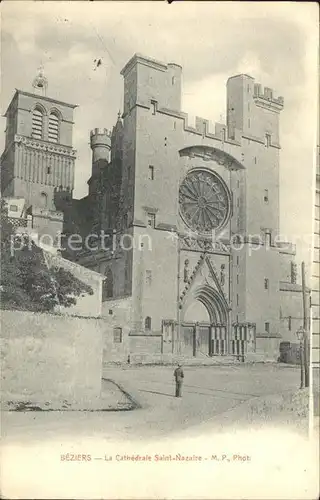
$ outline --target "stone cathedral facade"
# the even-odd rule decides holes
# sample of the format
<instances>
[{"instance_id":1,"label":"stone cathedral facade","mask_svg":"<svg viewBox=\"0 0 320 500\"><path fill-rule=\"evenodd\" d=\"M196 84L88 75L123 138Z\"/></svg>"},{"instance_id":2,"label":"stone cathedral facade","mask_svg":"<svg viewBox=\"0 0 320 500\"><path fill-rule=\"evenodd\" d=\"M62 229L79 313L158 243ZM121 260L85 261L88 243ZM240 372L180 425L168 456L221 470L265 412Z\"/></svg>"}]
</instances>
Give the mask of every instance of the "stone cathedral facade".
<instances>
[{"instance_id":1,"label":"stone cathedral facade","mask_svg":"<svg viewBox=\"0 0 320 500\"><path fill-rule=\"evenodd\" d=\"M6 196L24 196L30 205L64 215L64 231L66 235L80 233L90 246L64 250L68 258L105 276L103 307L106 319L115 314L113 321L121 329L126 325L129 335L160 336L163 353L178 354L187 358L232 355L247 357L263 354L277 360L281 341L296 342L295 331L300 327L302 312L301 286L297 282L295 249L290 243L280 241L279 182L280 154L279 120L284 104L283 98L275 96L271 88L263 88L249 75L241 74L229 78L227 82L226 123L213 124L206 119L197 117L194 125L189 123L187 114L181 110L182 68L177 64L161 62L135 54L121 72L124 82L124 106L112 130L96 129L91 132L92 170L88 185L88 195L79 201L72 198L75 154L72 145L73 106L48 98L17 91L7 112L7 135L6 150L2 158L4 191ZM40 123L42 135L35 136Z\"/></svg>"}]
</instances>

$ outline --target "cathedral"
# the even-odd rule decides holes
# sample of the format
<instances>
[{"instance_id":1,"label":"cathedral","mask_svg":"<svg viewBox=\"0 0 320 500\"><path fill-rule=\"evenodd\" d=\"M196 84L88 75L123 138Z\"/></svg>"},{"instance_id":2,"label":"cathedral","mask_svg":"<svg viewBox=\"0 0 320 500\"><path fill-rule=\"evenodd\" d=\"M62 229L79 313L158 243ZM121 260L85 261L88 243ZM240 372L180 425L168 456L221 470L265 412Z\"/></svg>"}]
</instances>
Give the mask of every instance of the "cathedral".
<instances>
[{"instance_id":1,"label":"cathedral","mask_svg":"<svg viewBox=\"0 0 320 500\"><path fill-rule=\"evenodd\" d=\"M123 69L124 103L112 130L98 129L91 130L92 167L87 196L79 200L73 198L75 151L72 144L73 113L76 106L46 96L46 79L41 72L34 84L33 93L17 90L5 115L7 120L5 149L1 161L2 195L10 200L25 199L26 213L30 213L40 233L56 236L60 228L66 242L76 234L82 245L61 244L65 257L105 276L102 310L107 322L112 315L120 330L126 326L129 336L140 336L145 339L160 338L162 354L182 356L186 359L219 356L236 356L245 359L279 359L283 343L296 344L296 332L301 325L302 309L301 285L298 284L294 245L280 240L279 215L279 154L280 150L279 121L285 100L247 74L232 75L226 83L226 123L214 123L198 116L193 124L181 108L182 84L182 68L174 63L164 63L135 53Z\"/></svg>"}]
</instances>

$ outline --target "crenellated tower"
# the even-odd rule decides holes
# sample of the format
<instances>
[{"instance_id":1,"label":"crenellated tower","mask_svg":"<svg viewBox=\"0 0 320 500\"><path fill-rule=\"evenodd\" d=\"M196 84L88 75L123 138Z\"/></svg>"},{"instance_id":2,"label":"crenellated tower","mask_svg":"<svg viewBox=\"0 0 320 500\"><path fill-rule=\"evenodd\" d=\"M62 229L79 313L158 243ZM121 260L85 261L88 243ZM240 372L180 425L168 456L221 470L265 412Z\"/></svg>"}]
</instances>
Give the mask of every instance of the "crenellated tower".
<instances>
[{"instance_id":1,"label":"crenellated tower","mask_svg":"<svg viewBox=\"0 0 320 500\"><path fill-rule=\"evenodd\" d=\"M260 295L261 283L265 282L268 289L268 301L264 309L265 322L271 324L271 329L277 331L280 325L271 320L278 305L280 265L276 243L280 229L280 160L279 117L284 105L284 97L275 97L273 90L268 87L264 88L249 75L241 74L229 78L227 82L227 123L229 136L233 137L235 130L241 130L241 159L246 168L233 177L232 188L234 200L238 213L232 224L233 234L239 234L245 243L241 251L235 252L234 261L239 264L233 267L233 283L234 297L233 318L242 321L248 317L254 319L259 325ZM263 251L254 251L262 245ZM245 295L241 290L246 290Z\"/></svg>"},{"instance_id":2,"label":"crenellated tower","mask_svg":"<svg viewBox=\"0 0 320 500\"><path fill-rule=\"evenodd\" d=\"M88 182L89 188L89 195L93 228L96 230L109 230L115 227L117 222L119 210L120 189L122 172L122 146L123 128L120 116L118 114L118 120L111 133L107 128L96 128L90 132L90 141L92 152L92 175Z\"/></svg>"},{"instance_id":3,"label":"crenellated tower","mask_svg":"<svg viewBox=\"0 0 320 500\"><path fill-rule=\"evenodd\" d=\"M227 124L229 137L233 137L236 129L240 130L242 134L242 161L246 166L245 179L243 174L237 179L239 195L241 202L246 208L246 213L241 222L240 227L234 227L235 231L240 229L244 234L254 234L258 235L266 231L271 234L272 242L279 233L280 218L279 195L279 153L280 149L279 128L279 117L284 105L283 97L276 98L272 89L267 87L263 89L252 77L242 74L229 78L227 84Z\"/></svg>"},{"instance_id":4,"label":"crenellated tower","mask_svg":"<svg viewBox=\"0 0 320 500\"><path fill-rule=\"evenodd\" d=\"M92 151L92 164L94 165L97 161L102 160L110 161L111 139L111 133L105 128L96 128L90 132L90 144Z\"/></svg>"}]
</instances>

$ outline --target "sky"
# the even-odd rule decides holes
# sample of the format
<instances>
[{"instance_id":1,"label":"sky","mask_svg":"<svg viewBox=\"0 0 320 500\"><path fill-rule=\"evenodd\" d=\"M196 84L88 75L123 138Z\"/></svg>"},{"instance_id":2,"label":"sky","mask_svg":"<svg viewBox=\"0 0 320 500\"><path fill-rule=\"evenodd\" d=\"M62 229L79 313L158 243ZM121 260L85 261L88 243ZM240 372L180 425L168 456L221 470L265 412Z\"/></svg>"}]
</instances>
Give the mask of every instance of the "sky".
<instances>
[{"instance_id":1,"label":"sky","mask_svg":"<svg viewBox=\"0 0 320 500\"><path fill-rule=\"evenodd\" d=\"M74 146L77 151L76 172L74 197L79 198L87 194L87 181L91 171L90 130L96 127L112 128L123 105L123 80L119 72L135 52L166 62L175 62L183 66L183 111L214 121L225 119L226 83L228 77L240 73L248 73L264 86L272 87L276 94L284 96L285 106L280 119L281 163L280 175L281 197L281 232L296 241L302 258L308 259L307 248L301 243L311 234L313 173L317 133L318 79L318 11L316 2L181 2L94 2L8 1L1 4L1 70L1 109L4 114L16 88L32 92L32 82L41 63L49 82L47 96L78 105L75 112ZM100 58L103 63L95 70L94 60ZM0 145L3 150L4 134L0 134ZM1 117L1 128L5 130L5 119Z\"/></svg>"}]
</instances>

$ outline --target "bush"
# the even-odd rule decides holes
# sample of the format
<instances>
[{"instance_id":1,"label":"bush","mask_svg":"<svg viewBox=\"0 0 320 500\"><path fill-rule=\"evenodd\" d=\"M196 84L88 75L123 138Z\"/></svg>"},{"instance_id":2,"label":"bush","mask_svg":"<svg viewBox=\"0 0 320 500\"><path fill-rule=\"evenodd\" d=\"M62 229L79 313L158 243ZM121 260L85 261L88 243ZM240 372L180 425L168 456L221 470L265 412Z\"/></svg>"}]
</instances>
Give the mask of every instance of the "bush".
<instances>
[{"instance_id":1,"label":"bush","mask_svg":"<svg viewBox=\"0 0 320 500\"><path fill-rule=\"evenodd\" d=\"M43 252L28 236L17 236L21 243L19 250L15 250L12 256L10 242L13 230L8 219L6 221L3 202L1 208L2 233L1 246L1 256L0 299L1 307L5 309L16 309L43 312L51 312L58 305L69 307L76 304L76 297L87 294L93 295L93 289L81 281L68 271L60 267L48 268Z\"/></svg>"}]
</instances>

